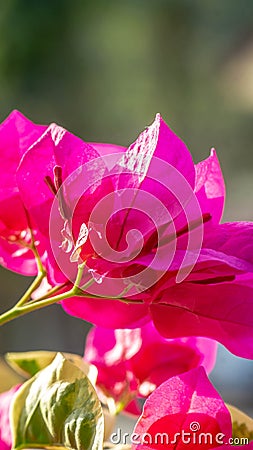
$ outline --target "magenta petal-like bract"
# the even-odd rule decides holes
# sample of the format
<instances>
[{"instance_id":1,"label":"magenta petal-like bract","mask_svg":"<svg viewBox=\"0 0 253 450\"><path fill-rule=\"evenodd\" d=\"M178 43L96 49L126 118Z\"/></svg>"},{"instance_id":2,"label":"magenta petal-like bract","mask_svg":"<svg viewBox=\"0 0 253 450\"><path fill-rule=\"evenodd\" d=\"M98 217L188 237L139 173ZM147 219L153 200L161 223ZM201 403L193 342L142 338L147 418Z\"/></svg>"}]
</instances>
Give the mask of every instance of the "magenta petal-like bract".
<instances>
[{"instance_id":1,"label":"magenta petal-like bract","mask_svg":"<svg viewBox=\"0 0 253 450\"><path fill-rule=\"evenodd\" d=\"M47 176L53 181L55 176L54 171L55 165L62 168L62 176L65 178L80 166L90 160L98 156L98 153L88 144L59 126L51 124L37 142L30 149L23 158L17 172L18 185L24 202L28 210L34 217L40 230L43 234L48 235L50 210L53 202L54 196L46 182Z\"/></svg>"},{"instance_id":2,"label":"magenta petal-like bract","mask_svg":"<svg viewBox=\"0 0 253 450\"><path fill-rule=\"evenodd\" d=\"M133 445L133 450L138 449L142 449L144 444L148 449L158 449L181 450L189 448L204 449L209 449L217 447L216 436L221 440L221 433L224 435L224 443L231 437L232 431L232 427L230 414L223 401L211 384L208 379L203 368L201 367L178 376L173 377L166 381L155 390L146 401L142 414L134 430L135 437L141 441L139 445ZM209 433L209 441L205 444L199 437L201 433ZM184 433L188 433L188 444L184 440ZM164 433L164 441L161 442L162 433ZM167 444L165 439L167 435Z\"/></svg>"},{"instance_id":3,"label":"magenta petal-like bract","mask_svg":"<svg viewBox=\"0 0 253 450\"><path fill-rule=\"evenodd\" d=\"M208 372L213 368L216 358L217 345L215 341L203 338L197 338L165 339L156 331L152 321L140 328L111 330L100 327L95 327L89 332L86 343L84 355L84 359L98 367L98 385L117 401L127 397L129 401L135 393L145 398L158 386L170 377L185 372L201 365L205 367ZM130 406L126 409L130 412Z\"/></svg>"}]
</instances>

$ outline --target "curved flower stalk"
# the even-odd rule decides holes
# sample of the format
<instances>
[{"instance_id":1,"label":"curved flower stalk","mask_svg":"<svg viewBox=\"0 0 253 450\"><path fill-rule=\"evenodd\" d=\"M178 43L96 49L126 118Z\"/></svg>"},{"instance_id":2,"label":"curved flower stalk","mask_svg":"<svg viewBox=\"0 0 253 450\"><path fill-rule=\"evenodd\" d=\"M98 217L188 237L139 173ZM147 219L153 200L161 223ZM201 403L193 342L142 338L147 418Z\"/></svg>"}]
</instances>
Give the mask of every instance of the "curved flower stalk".
<instances>
[{"instance_id":1,"label":"curved flower stalk","mask_svg":"<svg viewBox=\"0 0 253 450\"><path fill-rule=\"evenodd\" d=\"M107 396L113 397L118 404L118 409L123 409L134 414L140 414L141 412L136 396L145 398L158 386L169 378L202 365L209 373L215 364L217 347L216 342L208 339L192 337L191 338L165 339L159 334L151 321L141 328L120 330L113 330L95 327L90 331L87 337L84 355L84 359L98 368L97 384Z\"/></svg>"},{"instance_id":2,"label":"curved flower stalk","mask_svg":"<svg viewBox=\"0 0 253 450\"><path fill-rule=\"evenodd\" d=\"M18 188L16 178L16 173L21 159L30 146L42 135L46 127L34 124L17 111L13 111L5 121L0 125L0 165L1 169L0 186L0 262L4 267L22 274L32 276L37 274L37 267L36 258L34 252L34 241L36 241L36 250L42 257L44 253L43 242L42 237L37 228L34 228L34 223L24 206Z\"/></svg>"},{"instance_id":3,"label":"curved flower stalk","mask_svg":"<svg viewBox=\"0 0 253 450\"><path fill-rule=\"evenodd\" d=\"M12 445L12 439L10 427L9 412L10 414L10 405L16 393L20 386L21 385L18 385L5 392L0 394L0 450L7 450L11 449Z\"/></svg>"},{"instance_id":4,"label":"curved flower stalk","mask_svg":"<svg viewBox=\"0 0 253 450\"><path fill-rule=\"evenodd\" d=\"M67 448L74 450L102 450L103 440L110 429L110 422L112 418L108 415L104 417L101 404L98 398L90 378L94 379L94 368L84 363L81 357L77 355L48 352L30 352L13 355L18 371L24 365L27 370L21 372L27 375L33 375L21 385L16 386L9 391L0 395L0 448L4 450L30 448L38 448L55 449L56 447Z\"/></svg>"}]
</instances>

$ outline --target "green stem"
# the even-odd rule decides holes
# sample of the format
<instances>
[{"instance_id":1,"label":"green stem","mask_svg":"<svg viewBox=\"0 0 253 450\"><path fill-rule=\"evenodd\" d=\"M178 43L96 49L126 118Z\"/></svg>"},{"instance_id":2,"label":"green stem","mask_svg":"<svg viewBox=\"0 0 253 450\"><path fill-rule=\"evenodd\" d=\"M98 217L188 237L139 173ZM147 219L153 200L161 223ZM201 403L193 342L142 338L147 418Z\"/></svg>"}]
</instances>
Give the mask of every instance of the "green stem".
<instances>
[{"instance_id":1,"label":"green stem","mask_svg":"<svg viewBox=\"0 0 253 450\"><path fill-rule=\"evenodd\" d=\"M90 294L85 294L82 289L84 289L90 286L94 280L89 280L86 284L81 287L79 287L82 280L82 277L85 265L84 263L79 265L77 274L75 282L73 287L68 291L58 295L52 296L51 295L64 286L62 285L54 288L42 297L28 303L27 302L34 291L40 284L42 280L45 276L45 272L43 266L38 264L40 260L38 256L37 262L40 269L39 273L31 285L23 296L14 307L9 310L1 315L0 316L0 326L16 318L26 314L51 305L65 299L75 296L90 298L94 298L99 299L100 297Z\"/></svg>"},{"instance_id":2,"label":"green stem","mask_svg":"<svg viewBox=\"0 0 253 450\"><path fill-rule=\"evenodd\" d=\"M44 299L42 300L38 298L36 302L32 302L19 306L15 305L15 306L6 312L0 315L0 326L14 319L29 313L48 306L74 296L79 296L85 298L93 298L97 300L105 300L107 297L99 297L91 294L85 295L80 288L79 289L75 284L72 289L66 292L49 298ZM115 300L121 301L125 303L131 303L131 301L121 298L115 298ZM144 302L138 301L132 301L132 303L138 304L142 304Z\"/></svg>"},{"instance_id":3,"label":"green stem","mask_svg":"<svg viewBox=\"0 0 253 450\"><path fill-rule=\"evenodd\" d=\"M62 300L66 299L75 295L75 291L72 287L72 289L66 292L37 302L38 303L27 304L25 305L21 308L24 313L25 314L47 306L49 306ZM1 323L1 315L0 317L0 325Z\"/></svg>"},{"instance_id":4,"label":"green stem","mask_svg":"<svg viewBox=\"0 0 253 450\"><path fill-rule=\"evenodd\" d=\"M117 415L121 413L124 409L126 405L125 402L121 401L117 402L115 411L115 415Z\"/></svg>"},{"instance_id":5,"label":"green stem","mask_svg":"<svg viewBox=\"0 0 253 450\"><path fill-rule=\"evenodd\" d=\"M27 290L25 293L17 303L15 306L15 307L19 307L23 305L27 302L28 302L32 294L40 285L42 281L45 276L45 273L43 272L41 273L39 273Z\"/></svg>"}]
</instances>

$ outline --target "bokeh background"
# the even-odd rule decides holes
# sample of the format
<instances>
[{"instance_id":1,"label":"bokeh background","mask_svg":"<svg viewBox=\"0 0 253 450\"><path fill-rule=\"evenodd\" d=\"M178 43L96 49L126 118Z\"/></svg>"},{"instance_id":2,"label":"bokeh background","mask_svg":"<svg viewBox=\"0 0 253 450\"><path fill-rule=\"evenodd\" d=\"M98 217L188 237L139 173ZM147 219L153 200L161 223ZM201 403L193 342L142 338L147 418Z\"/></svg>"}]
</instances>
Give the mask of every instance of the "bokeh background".
<instances>
[{"instance_id":1,"label":"bokeh background","mask_svg":"<svg viewBox=\"0 0 253 450\"><path fill-rule=\"evenodd\" d=\"M4 119L12 109L17 108L37 123L57 122L88 141L100 141L128 145L146 125L151 123L156 112L161 112L164 118L188 145L196 162L207 157L212 146L217 149L226 180L227 198L224 220L253 220L252 174L253 169L253 0L115 0L97 1L73 0L1 0L0 8L0 120ZM36 349L55 349L82 353L88 325L65 314L59 306L53 306L6 325L0 329L0 353ZM211 378L225 399L249 412L253 410L253 362L234 357L220 346L217 365ZM1 311L9 308L32 281L0 268Z\"/></svg>"}]
</instances>

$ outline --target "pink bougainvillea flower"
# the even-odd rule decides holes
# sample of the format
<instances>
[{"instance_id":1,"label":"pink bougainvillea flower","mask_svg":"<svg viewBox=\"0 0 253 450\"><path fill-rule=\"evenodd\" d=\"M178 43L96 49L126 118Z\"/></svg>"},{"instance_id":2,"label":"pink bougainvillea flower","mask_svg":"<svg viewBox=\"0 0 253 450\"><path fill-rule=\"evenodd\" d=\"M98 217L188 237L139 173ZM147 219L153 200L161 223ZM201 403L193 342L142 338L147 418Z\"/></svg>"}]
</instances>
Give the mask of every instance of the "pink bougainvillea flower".
<instances>
[{"instance_id":1,"label":"pink bougainvillea flower","mask_svg":"<svg viewBox=\"0 0 253 450\"><path fill-rule=\"evenodd\" d=\"M37 271L33 253L25 246L30 240L29 224L28 223L29 218L25 209L18 190L16 179L16 172L21 159L24 154L27 150L41 135L46 127L34 124L17 111L13 111L0 126L0 168L1 172L0 181L0 262L3 266L20 273L24 275L35 275ZM37 242L40 238L37 230L33 230ZM38 251L43 252L41 245ZM32 170L36 171L36 167Z\"/></svg>"},{"instance_id":2,"label":"pink bougainvillea flower","mask_svg":"<svg viewBox=\"0 0 253 450\"><path fill-rule=\"evenodd\" d=\"M12 439L10 425L9 417L10 405L13 398L17 390L19 389L20 385L18 385L7 391L0 394L0 450L10 450L12 446Z\"/></svg>"},{"instance_id":3,"label":"pink bougainvillea flower","mask_svg":"<svg viewBox=\"0 0 253 450\"><path fill-rule=\"evenodd\" d=\"M247 444L240 446L236 445L236 448L240 450L240 449L251 450L253 449L253 443L252 441ZM230 448L230 449L234 449L235 447L235 446L231 444L232 445L226 445L217 447L213 450L226 450Z\"/></svg>"},{"instance_id":4,"label":"pink bougainvillea flower","mask_svg":"<svg viewBox=\"0 0 253 450\"><path fill-rule=\"evenodd\" d=\"M214 149L206 160L195 165L186 146L157 115L153 124L144 131L128 149L106 144L87 144L56 125L51 125L37 142L24 155L17 174L18 184L24 203L43 236L52 241L48 245L48 263L49 281L52 285L66 282L66 291L74 281L78 263L86 262L82 283L94 281L86 291L86 296L93 294L105 299L77 297L62 301L62 305L67 312L106 328L132 328L141 326L152 320L160 333L167 338L175 338L183 336L205 336L219 341L234 353L247 358L253 358L253 238L253 224L244 222L239 223L219 224L223 210L225 190L220 166ZM126 303L115 299L126 296Z\"/></svg>"},{"instance_id":5,"label":"pink bougainvillea flower","mask_svg":"<svg viewBox=\"0 0 253 450\"><path fill-rule=\"evenodd\" d=\"M203 368L199 367L190 371L171 378L159 386L150 396L146 401L144 407L143 412L136 425L134 431L134 435L133 450L150 449L166 449L170 450L175 449L180 450L189 448L204 449L221 448L222 444L227 444L232 435L232 426L230 414L222 399L215 390L209 381Z\"/></svg>"},{"instance_id":6,"label":"pink bougainvillea flower","mask_svg":"<svg viewBox=\"0 0 253 450\"><path fill-rule=\"evenodd\" d=\"M121 329L113 330L95 327L90 331L86 341L84 359L97 366L98 372L97 385L117 401L125 400L127 402L137 395L146 397L158 386L170 377L187 371L202 364L209 373L215 364L217 346L216 342L208 339L195 337L176 339L164 339L157 331L151 321L141 328L131 329ZM135 407L135 411L139 411L136 402Z\"/></svg>"},{"instance_id":7,"label":"pink bougainvillea flower","mask_svg":"<svg viewBox=\"0 0 253 450\"><path fill-rule=\"evenodd\" d=\"M48 239L48 252L52 257L52 265L49 264L49 278L52 283L66 281L66 277L61 272L53 257L49 240L49 222L50 212L55 195L61 185L63 180L67 177L80 166L88 161L97 157L98 153L93 148L62 128L54 124L48 127L40 138L29 150L29 155L24 156L17 172L17 178L20 192L23 200L31 216L32 216L44 237ZM61 209L66 216L68 207L64 199L58 198L61 205ZM60 237L61 241L64 238L60 230L57 229L55 239ZM66 254L60 249L62 258ZM94 201L90 200L93 206Z\"/></svg>"}]
</instances>

